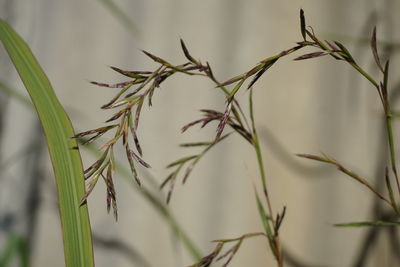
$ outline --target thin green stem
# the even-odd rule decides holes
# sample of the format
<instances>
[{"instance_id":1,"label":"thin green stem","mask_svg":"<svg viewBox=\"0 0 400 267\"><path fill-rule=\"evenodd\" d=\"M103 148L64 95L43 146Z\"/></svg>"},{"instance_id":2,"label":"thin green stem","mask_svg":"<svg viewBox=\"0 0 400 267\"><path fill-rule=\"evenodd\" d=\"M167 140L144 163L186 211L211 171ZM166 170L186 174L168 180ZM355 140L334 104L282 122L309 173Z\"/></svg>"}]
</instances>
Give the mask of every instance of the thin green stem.
<instances>
[{"instance_id":1,"label":"thin green stem","mask_svg":"<svg viewBox=\"0 0 400 267\"><path fill-rule=\"evenodd\" d=\"M400 184L397 172L397 168L396 157L395 147L393 135L392 118L390 105L387 92L387 74L388 70L386 66L384 79L382 89L378 84L372 77L359 66L353 62L348 63L354 68L368 80L375 87L376 87L382 102L383 108L384 109L386 126L388 138L390 154L391 166L395 177L397 188L400 195Z\"/></svg>"},{"instance_id":2,"label":"thin green stem","mask_svg":"<svg viewBox=\"0 0 400 267\"><path fill-rule=\"evenodd\" d=\"M386 124L388 137L390 153L391 162L392 170L395 176L396 183L399 194L400 192L400 185L397 172L396 161L395 145L394 142L392 124L392 118L390 114L391 113L387 114L386 115ZM388 106L388 112L390 112L390 108Z\"/></svg>"},{"instance_id":3,"label":"thin green stem","mask_svg":"<svg viewBox=\"0 0 400 267\"><path fill-rule=\"evenodd\" d=\"M395 145L393 136L392 117L390 105L389 100L387 96L387 92L383 93L382 91L387 89L380 89L377 82L357 65L351 64L354 68L372 83L378 90L379 95L381 99L385 115L385 121L388 138L391 165L393 173L394 174L398 192L400 193L400 184L398 176L397 169ZM385 88L387 86L386 81L384 83Z\"/></svg>"},{"instance_id":4,"label":"thin green stem","mask_svg":"<svg viewBox=\"0 0 400 267\"><path fill-rule=\"evenodd\" d=\"M278 267L283 267L283 259L282 250L280 244L279 236L277 230L276 224L273 213L271 201L268 193L268 189L266 179L266 175L265 168L263 163L263 159L262 152L258 136L255 125L254 111L253 102L253 90L254 89L250 88L249 97L249 106L251 123L252 127L253 145L256 153L262 184L264 196L265 196L269 214L271 225L272 223L272 229L274 229L274 238L269 241L275 243L271 248L273 253L275 256L277 261Z\"/></svg>"},{"instance_id":5,"label":"thin green stem","mask_svg":"<svg viewBox=\"0 0 400 267\"><path fill-rule=\"evenodd\" d=\"M353 62L349 62L350 65L355 69L363 76L378 89L379 92L379 86L377 82L365 71L359 66L355 63Z\"/></svg>"},{"instance_id":6,"label":"thin green stem","mask_svg":"<svg viewBox=\"0 0 400 267\"><path fill-rule=\"evenodd\" d=\"M257 133L254 130L253 135L253 144L256 154L262 183L263 189L264 194L266 198L268 207L269 215L271 219L273 223L273 218L272 205L271 205L269 196L267 188L266 179L265 169L264 167L262 154Z\"/></svg>"},{"instance_id":7,"label":"thin green stem","mask_svg":"<svg viewBox=\"0 0 400 267\"><path fill-rule=\"evenodd\" d=\"M264 195L265 195L268 207L269 215L271 218L271 220L274 224L272 206L271 204L267 188L266 177L265 169L264 167L262 153L260 145L258 136L255 125L254 113L253 102L253 92L252 88L250 88L249 97L249 101L250 117L252 126L253 144L256 154L262 183Z\"/></svg>"}]
</instances>

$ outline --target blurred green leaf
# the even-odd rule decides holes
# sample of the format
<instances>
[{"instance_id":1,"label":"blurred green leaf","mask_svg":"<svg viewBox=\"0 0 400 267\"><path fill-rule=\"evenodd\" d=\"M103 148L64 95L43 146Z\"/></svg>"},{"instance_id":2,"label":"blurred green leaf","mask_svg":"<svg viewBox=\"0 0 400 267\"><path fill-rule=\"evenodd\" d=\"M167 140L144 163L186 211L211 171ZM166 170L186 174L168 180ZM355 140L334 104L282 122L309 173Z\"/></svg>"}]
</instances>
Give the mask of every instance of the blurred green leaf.
<instances>
[{"instance_id":1,"label":"blurred green leaf","mask_svg":"<svg viewBox=\"0 0 400 267\"><path fill-rule=\"evenodd\" d=\"M14 89L7 85L5 82L1 81L0 82L0 89L1 89L8 94L13 98L16 99L24 104L28 106L32 106L32 104L30 100L28 99L23 95L18 92Z\"/></svg>"},{"instance_id":2,"label":"blurred green leaf","mask_svg":"<svg viewBox=\"0 0 400 267\"><path fill-rule=\"evenodd\" d=\"M357 227L376 226L400 226L400 222L394 222L378 221L375 221L371 222L353 222L345 223L335 224L335 226L342 227Z\"/></svg>"},{"instance_id":3,"label":"blurred green leaf","mask_svg":"<svg viewBox=\"0 0 400 267\"><path fill-rule=\"evenodd\" d=\"M29 256L27 244L25 239L22 237L16 234L11 233L13 234L10 234L7 240L3 251L0 251L0 266L2 267L6 267L10 265L12 261L12 260L16 255L18 252L20 266L23 267L28 267L29 265Z\"/></svg>"},{"instance_id":4,"label":"blurred green leaf","mask_svg":"<svg viewBox=\"0 0 400 267\"><path fill-rule=\"evenodd\" d=\"M116 4L114 0L98 0L121 22L129 31L130 31L135 34L139 34L139 31L133 22L128 14L117 4Z\"/></svg>"}]
</instances>

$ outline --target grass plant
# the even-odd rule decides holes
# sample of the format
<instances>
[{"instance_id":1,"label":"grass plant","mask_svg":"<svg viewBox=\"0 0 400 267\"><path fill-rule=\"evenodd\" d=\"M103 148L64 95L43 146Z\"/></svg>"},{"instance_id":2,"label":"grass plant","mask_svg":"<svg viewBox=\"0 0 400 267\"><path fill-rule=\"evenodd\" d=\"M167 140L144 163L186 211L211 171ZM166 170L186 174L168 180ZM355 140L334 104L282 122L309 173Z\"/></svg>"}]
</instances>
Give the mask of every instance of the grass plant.
<instances>
[{"instance_id":1,"label":"grass plant","mask_svg":"<svg viewBox=\"0 0 400 267\"><path fill-rule=\"evenodd\" d=\"M356 173L337 160L327 155L298 154L299 157L332 165L372 193L376 197L390 208L397 219L400 214L398 202L400 195L400 183L398 175L395 136L393 132L393 118L389 90L389 60L380 57L377 46L376 27L372 32L370 43L372 55L381 77L375 78L359 65L349 50L341 42L321 40L314 31L306 22L303 10L300 10L300 31L302 39L287 49L260 61L250 69L225 81L220 81L215 75L210 63L201 61L193 56L184 42L179 40L186 62L182 64L173 64L162 58L146 51L142 52L158 65L152 70L129 71L114 67L110 68L129 80L114 84L99 82L91 82L97 86L117 89L117 94L100 108L114 110L114 114L106 120L107 125L75 134L64 111L52 91L50 84L28 48L16 33L5 22L0 22L0 37L31 96L44 128L48 143L58 186L62 223L64 231L64 245L67 266L93 266L92 243L86 207L87 199L99 180L104 180L106 187L106 204L108 212L112 209L116 221L119 216L113 176L119 165L114 156L115 146L120 144L124 148L132 179L141 194L167 219L176 234L180 234L188 249L197 260L191 267L206 267L218 261L222 262L222 266L228 266L245 240L257 237L265 238L278 267L284 267L284 254L280 237L281 226L285 219L286 207L277 208L273 204L270 194L271 188L264 164L263 153L258 134L253 102L253 96L258 81L272 67L276 66L281 58L290 56L306 48L313 48L314 52L299 55L293 59L299 61L326 56L349 65L360 75L369 81L380 99L385 120L387 144L390 158L389 166L381 173L386 185L385 192L381 192L365 178ZM143 157L138 130L141 123L141 115L145 106L152 107L152 98L164 81L173 77L178 73L190 76L200 76L213 82L225 99L224 108L220 110L203 108L198 119L188 123L180 131L185 132L195 126L206 127L214 127L212 122L216 122L215 135L206 141L195 141L182 144L187 149L200 148L200 153L191 153L172 162L166 167L171 171L159 186L167 192L166 203L170 203L177 180L185 184L201 159L221 142L234 135L239 135L254 151L254 159L258 164L260 186L254 186L254 197L264 232L245 233L239 237L218 239L214 240L215 248L207 255L200 257L197 250L190 240L182 231L165 204L143 187L137 169L152 167ZM113 137L101 145L99 158L83 171L75 138L79 139L83 145L90 144L108 132ZM398 226L400 222L393 220L363 221L355 222L339 223L335 226L346 227L367 227ZM243 104L236 98L237 92L247 90L248 111L242 108ZM84 193L83 181L87 187Z\"/></svg>"}]
</instances>

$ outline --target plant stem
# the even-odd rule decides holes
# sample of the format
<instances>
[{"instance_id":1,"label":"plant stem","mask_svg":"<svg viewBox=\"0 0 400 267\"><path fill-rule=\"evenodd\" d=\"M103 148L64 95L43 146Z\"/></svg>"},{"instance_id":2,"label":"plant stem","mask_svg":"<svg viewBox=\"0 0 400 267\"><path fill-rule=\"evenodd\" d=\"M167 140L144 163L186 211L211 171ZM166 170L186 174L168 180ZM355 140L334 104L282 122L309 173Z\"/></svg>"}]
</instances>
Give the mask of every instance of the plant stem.
<instances>
[{"instance_id":1,"label":"plant stem","mask_svg":"<svg viewBox=\"0 0 400 267\"><path fill-rule=\"evenodd\" d=\"M264 166L263 161L262 152L258 136L255 125L254 111L253 102L253 91L250 87L249 98L249 104L250 116L252 127L253 142L253 146L255 150L261 178L263 190L264 195L266 199L269 215L272 226L271 228L274 230L273 239L269 241L274 243L271 247L272 251L277 261L278 267L283 267L283 256L279 238L278 232L274 218L271 201L268 192L266 180L266 175Z\"/></svg>"},{"instance_id":2,"label":"plant stem","mask_svg":"<svg viewBox=\"0 0 400 267\"><path fill-rule=\"evenodd\" d=\"M392 117L390 113L390 107L388 105L388 111L389 113L385 114L386 120L386 125L388 137L390 152L390 156L391 160L392 170L395 176L396 183L399 194L400 192L400 185L397 172L396 161L395 147L394 143L392 125Z\"/></svg>"},{"instance_id":3,"label":"plant stem","mask_svg":"<svg viewBox=\"0 0 400 267\"><path fill-rule=\"evenodd\" d=\"M249 104L250 116L252 127L253 146L255 150L259 167L260 175L262 183L263 189L264 194L266 198L269 212L269 216L271 217L272 223L273 221L273 217L272 206L270 202L269 196L267 188L266 179L265 169L264 167L262 153L260 145L258 136L255 125L254 113L253 102L253 92L252 88L250 88L249 97Z\"/></svg>"},{"instance_id":4,"label":"plant stem","mask_svg":"<svg viewBox=\"0 0 400 267\"><path fill-rule=\"evenodd\" d=\"M378 89L379 92L379 86L377 82L366 72L358 65L357 64L353 62L349 62L350 65L355 69L363 76L373 85Z\"/></svg>"},{"instance_id":5,"label":"plant stem","mask_svg":"<svg viewBox=\"0 0 400 267\"><path fill-rule=\"evenodd\" d=\"M400 184L397 172L396 156L394 140L393 136L392 119L391 110L389 101L386 86L387 88L387 74L385 74L385 79L383 85L381 89L376 81L367 73L360 67L354 63L350 63L354 68L366 78L376 87L381 98L383 107L385 114L385 119L388 138L390 154L391 164L392 170L394 174L398 191L400 195ZM385 72L388 70L386 68Z\"/></svg>"},{"instance_id":6,"label":"plant stem","mask_svg":"<svg viewBox=\"0 0 400 267\"><path fill-rule=\"evenodd\" d=\"M398 175L397 171L396 156L394 140L393 136L392 117L389 99L388 98L387 87L388 67L388 63L386 64L384 74L384 80L381 86L365 71L358 65L354 62L347 62L368 80L377 90L381 100L385 115L385 121L388 138L390 154L391 165L393 173L395 177L397 188L400 195L400 184Z\"/></svg>"},{"instance_id":7,"label":"plant stem","mask_svg":"<svg viewBox=\"0 0 400 267\"><path fill-rule=\"evenodd\" d=\"M272 207L269 196L266 183L266 177L262 154L261 148L259 142L258 136L256 131L253 131L253 146L255 150L261 178L263 188L263 192L266 198L267 203L268 207L269 215L270 216L272 221L273 221L273 216Z\"/></svg>"}]
</instances>

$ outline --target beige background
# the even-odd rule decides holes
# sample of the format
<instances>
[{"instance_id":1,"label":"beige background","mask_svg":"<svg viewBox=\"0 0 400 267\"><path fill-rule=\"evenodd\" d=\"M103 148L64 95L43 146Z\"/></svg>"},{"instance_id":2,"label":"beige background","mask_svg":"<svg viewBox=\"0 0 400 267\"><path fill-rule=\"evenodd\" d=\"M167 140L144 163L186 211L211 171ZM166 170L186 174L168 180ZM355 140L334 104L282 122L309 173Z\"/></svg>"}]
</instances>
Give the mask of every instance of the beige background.
<instances>
[{"instance_id":1,"label":"beige background","mask_svg":"<svg viewBox=\"0 0 400 267\"><path fill-rule=\"evenodd\" d=\"M307 21L323 39L340 39L372 74L378 75L367 42L374 24L378 24L378 39L399 43L400 7L399 1L336 0L273 1L249 0L169 0L115 0L131 18L137 30L132 33L99 1L23 0L0 0L0 13L26 40L42 65L77 131L99 127L109 114L98 109L112 94L112 89L98 88L89 84L90 80L109 83L123 81L123 77L107 69L108 65L134 70L151 70L157 66L139 51L144 49L177 64L185 61L179 46L179 38L183 38L194 57L210 62L221 81L250 69L260 60L288 48L301 39L298 16L300 7L305 10ZM255 88L256 117L263 147L270 191L275 212L287 205L287 214L281 230L283 247L295 258L312 266L352 266L367 229L340 229L332 227L332 223L373 219L372 198L369 192L331 167L297 158L294 153L317 153L321 151L333 156L370 180L382 179L385 162L385 140L382 136L381 109L376 92L347 65L324 58L301 62L292 61L288 56L266 73ZM214 245L208 241L262 230L253 193L253 184L259 179L254 153L239 137L235 136L214 149L198 165L185 186L177 184L170 207L180 223L204 254L209 252ZM170 162L192 152L178 147L181 142L211 139L214 133L211 128L200 131L197 127L182 136L179 129L186 123L197 118L201 108L223 108L224 98L211 83L200 78L178 75L164 83L154 97L153 108L143 110L140 134L146 160L154 167L149 171L160 183L169 172L163 168ZM105 186L99 182L89 201L93 232L100 237L120 239L141 254L153 266L186 266L194 262L176 239L163 219L122 177L116 176L120 219L117 223L105 211ZM63 255L53 178L48 166L40 182L40 207L35 230L32 257L33 266L63 266ZM21 150L38 128L35 113L10 99L5 110L2 149L3 160ZM29 190L26 165L17 160L2 175L0 191L0 214L16 213L26 206L25 192ZM246 241L230 266L275 266L265 240L254 239ZM143 266L114 251L95 246L96 266ZM1 79L24 94L24 90L4 51L0 48ZM386 241L370 255L368 266L397 266ZM17 216L13 229L25 233L32 222L26 215ZM398 50L393 48L391 61L393 86L398 82L397 71L399 67ZM95 159L84 152L84 162L86 166ZM48 159L46 155L38 164L49 166ZM238 96L245 104L247 94L243 91ZM2 231L0 237L0 249L4 242L6 234Z\"/></svg>"}]
</instances>

